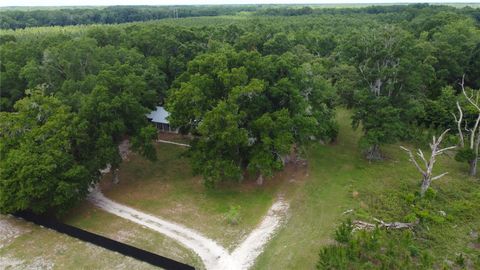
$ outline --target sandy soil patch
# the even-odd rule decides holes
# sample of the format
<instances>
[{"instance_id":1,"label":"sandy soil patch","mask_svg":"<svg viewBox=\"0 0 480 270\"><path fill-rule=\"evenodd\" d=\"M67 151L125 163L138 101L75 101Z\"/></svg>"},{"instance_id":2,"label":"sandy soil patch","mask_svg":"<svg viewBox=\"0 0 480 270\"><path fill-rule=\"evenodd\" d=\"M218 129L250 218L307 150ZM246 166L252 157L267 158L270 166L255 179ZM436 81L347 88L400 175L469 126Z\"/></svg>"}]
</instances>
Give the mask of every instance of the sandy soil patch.
<instances>
[{"instance_id":1,"label":"sandy soil patch","mask_svg":"<svg viewBox=\"0 0 480 270\"><path fill-rule=\"evenodd\" d=\"M18 226L16 226L12 219L14 219L12 217L4 216L0 216L0 249L7 245L13 240L19 236L26 232L26 230L21 228Z\"/></svg>"},{"instance_id":2,"label":"sandy soil patch","mask_svg":"<svg viewBox=\"0 0 480 270\"><path fill-rule=\"evenodd\" d=\"M14 258L8 257L0 257L0 269L5 269L5 270L9 269L24 270L50 270L54 268L54 263L46 259L41 257L37 257L35 258L30 262L28 262Z\"/></svg>"}]
</instances>

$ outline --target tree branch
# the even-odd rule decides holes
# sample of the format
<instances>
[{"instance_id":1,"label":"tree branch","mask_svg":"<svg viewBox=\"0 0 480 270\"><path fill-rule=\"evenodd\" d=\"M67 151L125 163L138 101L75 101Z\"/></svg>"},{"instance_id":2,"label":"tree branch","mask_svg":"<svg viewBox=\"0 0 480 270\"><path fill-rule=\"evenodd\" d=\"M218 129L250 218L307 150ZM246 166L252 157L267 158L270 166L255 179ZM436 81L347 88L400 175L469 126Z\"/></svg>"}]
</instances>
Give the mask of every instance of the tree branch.
<instances>
[{"instance_id":1,"label":"tree branch","mask_svg":"<svg viewBox=\"0 0 480 270\"><path fill-rule=\"evenodd\" d=\"M414 164L418 171L419 170L424 176L425 172L423 170L419 165L414 157L414 156L410 150L402 146L399 147L404 150L408 153L408 154L410 158L409 157L409 161L410 161Z\"/></svg>"},{"instance_id":2,"label":"tree branch","mask_svg":"<svg viewBox=\"0 0 480 270\"><path fill-rule=\"evenodd\" d=\"M448 172L446 172L444 173L434 177L432 177L431 181L432 179L432 181L440 178L448 174Z\"/></svg>"},{"instance_id":3,"label":"tree branch","mask_svg":"<svg viewBox=\"0 0 480 270\"><path fill-rule=\"evenodd\" d=\"M464 83L465 73L462 77L462 83L461 81L460 85L462 89L462 91L464 95L469 102L470 103L479 111L480 111L480 108L477 103L472 100L472 97L469 97L466 92L464 85Z\"/></svg>"},{"instance_id":4,"label":"tree branch","mask_svg":"<svg viewBox=\"0 0 480 270\"><path fill-rule=\"evenodd\" d=\"M460 141L460 147L464 148L464 138L463 133L461 128L461 124L463 119L463 112L458 101L456 103L457 108L459 112L459 115L458 120L454 113L452 113L454 117L455 121L457 124L457 128L459 133Z\"/></svg>"}]
</instances>

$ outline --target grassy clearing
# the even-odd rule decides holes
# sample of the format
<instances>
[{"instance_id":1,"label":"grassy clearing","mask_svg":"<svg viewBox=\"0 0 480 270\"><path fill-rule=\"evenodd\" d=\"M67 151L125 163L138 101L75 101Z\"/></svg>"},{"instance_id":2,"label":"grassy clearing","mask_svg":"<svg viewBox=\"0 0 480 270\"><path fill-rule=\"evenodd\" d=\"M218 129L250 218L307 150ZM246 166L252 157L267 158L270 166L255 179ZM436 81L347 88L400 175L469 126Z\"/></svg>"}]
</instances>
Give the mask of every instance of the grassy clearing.
<instances>
[{"instance_id":1,"label":"grassy clearing","mask_svg":"<svg viewBox=\"0 0 480 270\"><path fill-rule=\"evenodd\" d=\"M332 242L333 231L342 219L346 218L342 213L349 209L355 209L356 216L367 220L374 217L390 221L404 220L406 212L401 206L406 204L401 194L417 192L420 179L420 175L408 161L406 154L396 144L384 148L388 160L369 164L361 156L357 144L361 132L352 130L350 126L349 113L344 110L339 110L337 117L340 127L338 142L329 146L314 145L308 150L309 166L309 177L294 195L291 204L291 217L288 223L270 243L257 262L255 269L313 269L318 258L318 252L323 245ZM449 214L464 208L476 208L468 204L467 194L473 195L471 190L480 190L480 182L466 177L467 167L447 157L442 157L438 162L437 172L448 171L449 175L433 184L433 188L438 191L438 206ZM430 249L437 260L450 259L458 252L475 253L469 246L469 234L472 229L480 229L480 215L476 217L470 216L452 223L431 227L429 234L422 232L429 237L430 242L425 242L423 248Z\"/></svg>"},{"instance_id":2,"label":"grassy clearing","mask_svg":"<svg viewBox=\"0 0 480 270\"><path fill-rule=\"evenodd\" d=\"M250 231L254 228L278 194L284 194L291 201L290 216L287 224L268 245L256 264L256 269L314 269L320 247L332 242L332 234L337 225L346 217L342 213L349 209L355 209L356 217L368 220L374 217L390 221L404 220L407 213L403 193L414 193L418 188L420 176L413 166L408 162L406 154L396 145L387 146L383 149L387 157L386 161L370 163L362 158L357 142L362 132L352 130L350 124L350 113L345 110L339 110L337 116L340 127L339 140L333 145L312 145L307 152L309 163L308 172L289 168L269 181L262 187L258 187L249 180L241 184L228 183L214 190L204 189L200 178L191 176L188 159L182 156L184 149L173 145L158 144L159 161L151 163L135 155L121 167L121 182L118 186L112 187L108 178L103 180L107 196L126 204L196 229L231 249ZM467 245L469 232L478 225L479 220L474 218L471 222L456 224L455 228L440 226L432 227L429 237L438 229L438 236L429 247L437 258L449 257L458 252L470 252L462 248ZM441 157L437 166L450 174L432 185L439 193L464 191L473 185L478 186L478 182L470 179L465 175L466 166L446 157ZM226 223L224 216L230 205L240 205L242 222L234 227ZM457 211L441 201L438 206L447 212ZM465 201L459 200L456 207L460 209ZM456 240L452 242L447 239L454 237Z\"/></svg>"},{"instance_id":3,"label":"grassy clearing","mask_svg":"<svg viewBox=\"0 0 480 270\"><path fill-rule=\"evenodd\" d=\"M279 174L273 179L267 180L264 186L258 187L253 180L247 180L241 183L225 183L213 190L205 188L200 177L193 177L187 158L181 155L187 149L175 145L163 144L157 144L158 160L154 162L147 161L137 155L133 154L129 157L130 161L124 163L120 169L120 184L111 186L111 175L106 175L102 182L102 187L106 196L132 207L176 222L197 230L220 243L231 250L258 224L276 198L276 194L280 191L285 195L291 194L289 190L297 186L296 182L288 182L297 174L301 174L300 169L290 168L285 172ZM225 216L231 206L239 206L240 220L238 225L229 225Z\"/></svg>"}]
</instances>

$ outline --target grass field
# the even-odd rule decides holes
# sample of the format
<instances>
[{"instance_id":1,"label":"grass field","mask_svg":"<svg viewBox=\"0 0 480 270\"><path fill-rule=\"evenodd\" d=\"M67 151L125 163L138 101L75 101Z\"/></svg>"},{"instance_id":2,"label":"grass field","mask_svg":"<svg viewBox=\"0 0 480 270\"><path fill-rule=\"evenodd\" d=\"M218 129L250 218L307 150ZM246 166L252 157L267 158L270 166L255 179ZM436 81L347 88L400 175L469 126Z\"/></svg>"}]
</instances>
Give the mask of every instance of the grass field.
<instances>
[{"instance_id":1,"label":"grass field","mask_svg":"<svg viewBox=\"0 0 480 270\"><path fill-rule=\"evenodd\" d=\"M340 130L337 142L330 145L314 144L307 149L308 169L290 166L260 187L250 180L239 183L226 183L213 190L205 189L199 177L192 176L187 157L181 155L186 149L175 145L158 144L159 160L152 163L132 154L129 160L122 165L120 172L120 184L113 186L108 175L101 182L107 196L122 203L182 224L195 229L231 249L250 231L256 226L277 196L283 195L291 204L287 223L269 243L255 265L254 269L314 269L320 248L331 242L334 229L347 216L342 213L350 209L354 210L355 217L369 221L373 217L389 221L404 221L409 209L405 202L405 194L413 193L418 190L420 175L408 161L405 153L396 144L384 148L387 159L381 162L369 163L363 159L357 144L361 132L351 130L348 110L338 110L337 115ZM447 222L429 225L427 229L415 232L426 240L420 247L429 250L437 261L449 260L453 261L456 254L461 252L473 258L480 255L479 244L472 244L471 231L480 231L480 206L471 204L480 201L480 182L467 176L467 165L456 162L451 157L440 157L437 166L437 173L448 171L449 175L432 184L438 195L432 202L434 210L447 212ZM24 232L19 237L4 243L0 242L0 258L24 260L24 264L34 264L39 258L54 263L56 269L112 269L148 269L150 266L26 223L8 218ZM64 219L70 224L200 267L201 263L196 255L168 238L103 212L85 202ZM240 207L241 222L237 225L228 225L224 216L231 205Z\"/></svg>"},{"instance_id":2,"label":"grass field","mask_svg":"<svg viewBox=\"0 0 480 270\"><path fill-rule=\"evenodd\" d=\"M313 269L318 258L318 254L322 246L331 242L335 227L346 217L341 213L350 209L355 210L356 216L367 220L374 217L389 221L402 221L405 213L401 206L406 204L400 191L413 193L418 190L421 176L409 162L405 153L396 144L384 148L388 160L371 164L361 157L357 142L361 134L350 129L350 113L344 110L339 110L337 117L340 128L337 144L327 146L315 145L308 150L309 168L309 177L293 196L291 204L291 217L288 223L270 243L257 262L256 269ZM426 242L424 248L431 250L437 260L449 259L453 260L456 253L462 252L480 255L480 251L469 248L470 240L468 236L471 231L480 229L480 207L470 206L478 213L476 217L466 217L467 220L461 220L443 225L431 226L431 231L426 234L431 242ZM443 210L449 215L457 210L451 209L468 203L467 196L480 196L480 181L468 178L466 165L455 162L452 158L440 157L437 168L451 173L432 185L439 192L438 210Z\"/></svg>"}]
</instances>

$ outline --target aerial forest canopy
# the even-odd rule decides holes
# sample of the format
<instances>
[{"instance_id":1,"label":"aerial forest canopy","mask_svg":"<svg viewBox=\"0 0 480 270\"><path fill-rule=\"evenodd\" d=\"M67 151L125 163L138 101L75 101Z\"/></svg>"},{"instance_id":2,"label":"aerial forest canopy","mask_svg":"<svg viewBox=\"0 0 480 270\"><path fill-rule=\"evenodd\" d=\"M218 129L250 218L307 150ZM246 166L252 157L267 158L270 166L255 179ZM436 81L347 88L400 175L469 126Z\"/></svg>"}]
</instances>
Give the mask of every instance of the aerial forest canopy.
<instances>
[{"instance_id":1,"label":"aerial forest canopy","mask_svg":"<svg viewBox=\"0 0 480 270\"><path fill-rule=\"evenodd\" d=\"M475 167L479 149L475 133L459 133L457 126L474 128L479 111L469 98L480 88L480 37L478 9L422 5L404 5L353 9L335 9L253 6L178 8L178 17L229 15L244 12L242 16L214 17L125 24L13 29L34 26L117 23L168 18L171 8L119 7L96 9L69 9L29 11L1 10L3 29L0 36L0 107L0 210L7 213L25 209L62 212L82 199L107 165L117 168L121 162L118 145L125 138L130 138L134 150L152 160L156 158L153 142L157 133L145 115L160 104L171 112L170 123L184 134L190 134L195 138L189 153L195 173L202 175L206 184L212 186L221 181L241 181L246 173L267 179L284 166L289 154L300 154L312 142L328 143L335 140L338 130L334 117L334 107L342 106L353 109L352 125L364 132L360 143L367 159L383 159L382 146L398 141L423 142L434 132L450 129L450 141L465 141L456 158ZM462 108L462 120L454 121L452 114L458 115L458 105Z\"/></svg>"}]
</instances>

